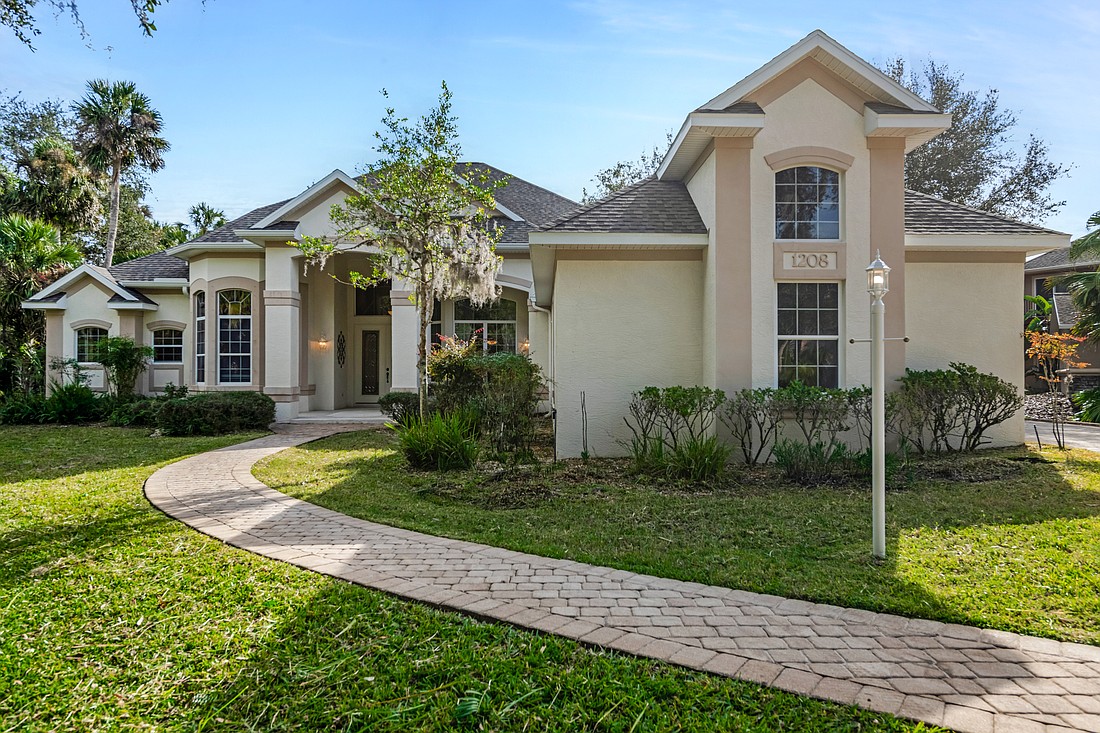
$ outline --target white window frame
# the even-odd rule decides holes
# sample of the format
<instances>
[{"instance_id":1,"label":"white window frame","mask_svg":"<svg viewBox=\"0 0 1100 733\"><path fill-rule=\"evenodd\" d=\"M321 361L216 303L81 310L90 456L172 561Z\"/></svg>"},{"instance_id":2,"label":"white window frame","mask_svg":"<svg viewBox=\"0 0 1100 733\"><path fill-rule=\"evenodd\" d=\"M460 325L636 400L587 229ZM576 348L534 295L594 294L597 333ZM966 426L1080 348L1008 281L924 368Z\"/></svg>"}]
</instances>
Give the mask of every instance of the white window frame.
<instances>
[{"instance_id":1,"label":"white window frame","mask_svg":"<svg viewBox=\"0 0 1100 733\"><path fill-rule=\"evenodd\" d=\"M90 364L97 364L94 360L81 359L81 338L82 332L95 330L103 333L93 343L109 337L109 330L99 326L83 326L74 330L74 357L78 363L83 365Z\"/></svg>"},{"instance_id":2,"label":"white window frame","mask_svg":"<svg viewBox=\"0 0 1100 733\"><path fill-rule=\"evenodd\" d=\"M152 332L152 346L154 350L153 363L160 364L181 365L184 361L184 342L183 329L174 327L165 327L156 329ZM174 360L157 360L157 348L163 349L168 348L175 349L179 348L179 358ZM168 332L176 334L178 338L178 343L166 344L157 344L158 335L163 334Z\"/></svg>"},{"instance_id":3,"label":"white window frame","mask_svg":"<svg viewBox=\"0 0 1100 733\"><path fill-rule=\"evenodd\" d=\"M208 300L206 292L200 290L194 295L195 309L195 384L205 384L208 364L206 349ZM200 298L202 303L202 312L200 316L198 305Z\"/></svg>"},{"instance_id":4,"label":"white window frame","mask_svg":"<svg viewBox=\"0 0 1100 733\"><path fill-rule=\"evenodd\" d=\"M773 299L772 311L774 320L773 333L773 385L780 387L779 374L779 341L784 340L837 341L837 388L845 388L846 383L845 342L845 282L834 280L800 280L776 280L772 291ZM799 335L779 334L779 288L780 284L814 284L819 285L828 284L837 286L837 315L838 323L836 335Z\"/></svg>"},{"instance_id":5,"label":"white window frame","mask_svg":"<svg viewBox=\"0 0 1100 733\"><path fill-rule=\"evenodd\" d=\"M217 291L215 299L217 316L217 384L236 385L246 385L251 384L254 371L252 342L255 336L253 316L254 302L254 294L248 288L227 288ZM222 338L222 320L234 319L248 322L248 338L246 342L240 342L247 344L247 352L237 352L223 355L238 358L248 357L247 379L232 379L228 380L223 377L222 361L224 344ZM248 315L221 314L221 300L223 293L241 292L249 294L249 311Z\"/></svg>"},{"instance_id":6,"label":"white window frame","mask_svg":"<svg viewBox=\"0 0 1100 733\"><path fill-rule=\"evenodd\" d=\"M775 242L845 242L845 215L845 172L830 166L811 163L805 163L797 165L790 166L774 172L772 183L773 204L772 209L772 231ZM777 198L778 176L782 173L799 168L817 168L836 173L838 177L837 187L838 225L837 238L802 238L798 237L786 238L779 238L777 228L777 208L780 203ZM795 206L799 205L796 197Z\"/></svg>"},{"instance_id":7,"label":"white window frame","mask_svg":"<svg viewBox=\"0 0 1100 733\"><path fill-rule=\"evenodd\" d=\"M489 325L501 324L506 325L510 324L513 326L515 343L513 348L510 353L518 353L519 349L519 332L518 325L519 303L506 297L499 300L512 303L515 307L515 317L511 320L500 320L496 319L484 320L460 320L456 317L453 321L453 330L457 336L459 324L468 325L473 325L475 331L481 328L482 334L480 340L481 348L483 353L488 353L489 344L487 338Z\"/></svg>"}]
</instances>

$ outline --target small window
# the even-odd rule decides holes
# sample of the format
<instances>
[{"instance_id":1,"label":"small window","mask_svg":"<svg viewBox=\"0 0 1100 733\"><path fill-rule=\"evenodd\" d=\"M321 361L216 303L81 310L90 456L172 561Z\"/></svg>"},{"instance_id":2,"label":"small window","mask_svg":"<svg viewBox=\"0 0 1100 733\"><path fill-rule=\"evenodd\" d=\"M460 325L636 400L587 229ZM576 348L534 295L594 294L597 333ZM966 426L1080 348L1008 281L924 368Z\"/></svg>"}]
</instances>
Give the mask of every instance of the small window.
<instances>
[{"instance_id":1,"label":"small window","mask_svg":"<svg viewBox=\"0 0 1100 733\"><path fill-rule=\"evenodd\" d=\"M839 285L835 283L777 283L778 385L783 387L797 380L808 386L835 388L839 385Z\"/></svg>"},{"instance_id":2,"label":"small window","mask_svg":"<svg viewBox=\"0 0 1100 733\"><path fill-rule=\"evenodd\" d=\"M838 173L824 168L804 166L780 171L775 176L775 215L776 239L836 240L840 238L840 186Z\"/></svg>"},{"instance_id":3,"label":"small window","mask_svg":"<svg viewBox=\"0 0 1100 733\"><path fill-rule=\"evenodd\" d=\"M477 336L484 351L492 353L506 351L515 353L517 346L517 306L516 301L502 299L476 308L467 300L454 301L454 317L455 335L462 340L468 340Z\"/></svg>"},{"instance_id":4,"label":"small window","mask_svg":"<svg viewBox=\"0 0 1100 733\"><path fill-rule=\"evenodd\" d=\"M97 346L100 341L108 337L108 333L105 329L97 327L86 327L76 330L76 358L78 362L85 363L95 362L97 358Z\"/></svg>"},{"instance_id":5,"label":"small window","mask_svg":"<svg viewBox=\"0 0 1100 733\"><path fill-rule=\"evenodd\" d=\"M437 299L433 301L432 317L430 322L429 345L429 349L439 344L442 333L442 313L443 307L441 301Z\"/></svg>"},{"instance_id":6,"label":"small window","mask_svg":"<svg viewBox=\"0 0 1100 733\"><path fill-rule=\"evenodd\" d=\"M154 330L153 335L153 348L154 352L153 361L157 363L183 363L183 330L172 328Z\"/></svg>"},{"instance_id":7,"label":"small window","mask_svg":"<svg viewBox=\"0 0 1100 733\"><path fill-rule=\"evenodd\" d=\"M365 288L355 288L355 316L386 316L391 314L390 295L391 285L389 281L385 281L376 285Z\"/></svg>"}]
</instances>

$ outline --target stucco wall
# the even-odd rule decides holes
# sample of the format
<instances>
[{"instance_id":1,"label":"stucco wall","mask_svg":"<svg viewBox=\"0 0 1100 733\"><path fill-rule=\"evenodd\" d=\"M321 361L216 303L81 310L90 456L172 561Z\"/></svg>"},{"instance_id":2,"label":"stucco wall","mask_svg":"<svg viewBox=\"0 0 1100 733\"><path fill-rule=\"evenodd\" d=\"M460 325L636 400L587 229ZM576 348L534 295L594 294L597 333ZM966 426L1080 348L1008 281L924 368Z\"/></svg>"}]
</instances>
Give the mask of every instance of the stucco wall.
<instances>
[{"instance_id":1,"label":"stucco wall","mask_svg":"<svg viewBox=\"0 0 1100 733\"><path fill-rule=\"evenodd\" d=\"M846 338L865 338L869 332L869 303L863 286L864 270L872 255L869 231L870 219L870 161L862 114L809 78L765 107L767 124L755 138L751 157L752 223L752 303L756 310L752 315L752 382L754 386L774 386L777 381L775 276L773 264L775 173L765 160L764 156L798 146L818 146L842 152L855 158L849 169L841 173L841 239L847 251L847 272L822 274L822 281L842 278L860 287L842 287L842 337L841 364L842 386L864 384L869 382L869 352L865 344L847 345Z\"/></svg>"},{"instance_id":2,"label":"stucco wall","mask_svg":"<svg viewBox=\"0 0 1100 733\"><path fill-rule=\"evenodd\" d=\"M953 361L972 364L981 371L993 373L1023 389L1023 348L1020 303L1023 278L1023 263L911 263L907 265L906 335L911 339L907 349L907 366L912 369L944 369ZM1023 413L989 431L994 445L1014 445L1024 441ZM980 292L975 292L975 283L981 283ZM885 300L889 309L889 294Z\"/></svg>"},{"instance_id":3,"label":"stucco wall","mask_svg":"<svg viewBox=\"0 0 1100 733\"><path fill-rule=\"evenodd\" d=\"M178 386L187 384L191 367L187 362L187 345L193 338L194 329L191 320L189 297L180 290L162 290L158 289L140 291L159 304L157 310L144 313L142 333L145 344L153 345L153 329L183 326L184 350L184 362L178 365L160 364L150 364L145 375L139 381L144 392L151 393L163 391L164 386L169 383Z\"/></svg>"},{"instance_id":4,"label":"stucco wall","mask_svg":"<svg viewBox=\"0 0 1100 733\"><path fill-rule=\"evenodd\" d=\"M700 261L602 261L558 259L554 312L556 349L557 441L559 457L579 456L582 450L581 392L585 391L588 420L588 449L593 455L612 456L626 453L619 441L627 440L630 434L623 421L631 394L647 386L696 385L702 380L702 352L700 318L703 265Z\"/></svg>"},{"instance_id":5,"label":"stucco wall","mask_svg":"<svg viewBox=\"0 0 1100 733\"><path fill-rule=\"evenodd\" d=\"M708 386L716 386L717 378L716 357L713 338L717 334L715 298L716 277L715 266L715 245L716 241L715 218L715 155L712 150L686 181L686 186L708 232L709 238L709 246L704 256L703 269L702 314L702 382Z\"/></svg>"},{"instance_id":6,"label":"stucco wall","mask_svg":"<svg viewBox=\"0 0 1100 733\"><path fill-rule=\"evenodd\" d=\"M68 305L62 320L61 338L62 342L60 351L64 359L76 358L76 329L84 325L107 328L109 337L121 335L118 311L108 308L107 303L114 293L109 290L91 277L86 277L66 292ZM89 384L93 389L100 390L106 387L104 374L101 368L96 365L85 364L84 368L89 378Z\"/></svg>"}]
</instances>

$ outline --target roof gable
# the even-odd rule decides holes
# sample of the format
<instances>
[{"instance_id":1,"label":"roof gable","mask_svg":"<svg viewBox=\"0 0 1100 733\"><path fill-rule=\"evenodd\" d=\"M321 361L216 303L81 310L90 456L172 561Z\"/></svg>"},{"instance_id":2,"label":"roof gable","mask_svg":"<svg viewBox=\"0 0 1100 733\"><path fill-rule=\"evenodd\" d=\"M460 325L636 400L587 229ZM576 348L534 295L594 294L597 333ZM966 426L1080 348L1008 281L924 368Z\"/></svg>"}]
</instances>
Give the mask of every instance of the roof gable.
<instances>
[{"instance_id":1,"label":"roof gable","mask_svg":"<svg viewBox=\"0 0 1100 733\"><path fill-rule=\"evenodd\" d=\"M640 182L624 188L604 198L576 209L541 227L539 231L665 234L706 234L707 230L685 185L676 181L661 181L652 176Z\"/></svg>"},{"instance_id":2,"label":"roof gable","mask_svg":"<svg viewBox=\"0 0 1100 733\"><path fill-rule=\"evenodd\" d=\"M310 205L319 199L327 198L334 189L344 188L352 192L357 191L358 183L351 177L339 169L335 170L297 196L285 202L248 228L257 229L270 229L276 222L298 219L288 215L311 207Z\"/></svg>"}]
</instances>

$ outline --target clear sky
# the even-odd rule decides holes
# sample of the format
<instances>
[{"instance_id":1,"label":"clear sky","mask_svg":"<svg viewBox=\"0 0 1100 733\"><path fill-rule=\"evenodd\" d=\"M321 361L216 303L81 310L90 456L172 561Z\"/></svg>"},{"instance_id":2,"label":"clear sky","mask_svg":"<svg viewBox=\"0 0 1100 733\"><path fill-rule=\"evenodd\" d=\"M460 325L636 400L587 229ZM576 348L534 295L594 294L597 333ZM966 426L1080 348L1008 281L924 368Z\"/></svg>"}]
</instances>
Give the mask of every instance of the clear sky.
<instances>
[{"instance_id":1,"label":"clear sky","mask_svg":"<svg viewBox=\"0 0 1100 733\"><path fill-rule=\"evenodd\" d=\"M30 100L79 98L89 78L134 81L164 115L164 134L172 144L164 169L152 177L151 203L157 220L184 221L189 205L204 200L234 215L294 195L338 167L353 174L372 158L373 134L385 109L379 90L386 87L398 112L414 117L431 107L445 78L453 92L464 154L576 199L598 169L642 154L679 126L688 112L727 88L817 27L867 60L877 63L899 55L916 62L930 57L965 73L968 86L1000 89L1002 104L1018 114L1021 143L1031 131L1048 141L1052 160L1076 166L1053 192L1066 206L1045 224L1079 236L1089 215L1100 208L1100 2L925 0L919 3L868 2L613 0L469 2L462 1L174 0L156 12L157 34L143 38L126 0L77 0L90 37L84 41L68 18L55 19L44 1L39 3L40 28L36 54L21 46L5 28L0 33L0 88Z\"/></svg>"}]
</instances>

